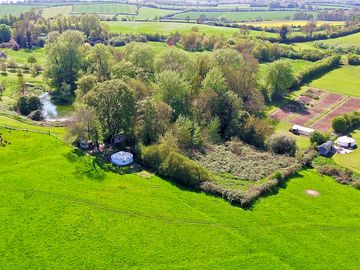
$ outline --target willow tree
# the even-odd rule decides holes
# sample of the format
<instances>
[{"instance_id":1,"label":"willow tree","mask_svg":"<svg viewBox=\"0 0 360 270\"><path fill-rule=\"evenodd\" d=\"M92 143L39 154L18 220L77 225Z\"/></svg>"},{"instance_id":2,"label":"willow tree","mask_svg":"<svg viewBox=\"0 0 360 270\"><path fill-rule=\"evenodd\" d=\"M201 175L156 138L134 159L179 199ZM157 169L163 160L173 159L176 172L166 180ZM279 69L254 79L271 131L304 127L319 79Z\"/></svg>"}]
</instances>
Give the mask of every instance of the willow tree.
<instances>
[{"instance_id":1,"label":"willow tree","mask_svg":"<svg viewBox=\"0 0 360 270\"><path fill-rule=\"evenodd\" d=\"M85 36L82 32L73 30L67 30L61 34L54 32L50 33L45 47L47 56L48 56L47 61L46 75L50 80L50 85L58 89L64 88L65 84L70 90L73 95L76 88L76 84L83 59L82 51L81 48L85 40Z\"/></svg>"}]
</instances>

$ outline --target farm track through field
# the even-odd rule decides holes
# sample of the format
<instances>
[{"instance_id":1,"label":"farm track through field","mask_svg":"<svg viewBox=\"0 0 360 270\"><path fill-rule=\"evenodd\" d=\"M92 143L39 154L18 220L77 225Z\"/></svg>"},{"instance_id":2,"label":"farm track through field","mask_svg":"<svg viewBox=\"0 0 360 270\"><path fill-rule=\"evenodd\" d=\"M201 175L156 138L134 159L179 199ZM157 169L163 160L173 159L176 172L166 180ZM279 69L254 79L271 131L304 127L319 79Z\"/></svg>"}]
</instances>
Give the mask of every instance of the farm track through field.
<instances>
[{"instance_id":1,"label":"farm track through field","mask_svg":"<svg viewBox=\"0 0 360 270\"><path fill-rule=\"evenodd\" d=\"M51 197L61 200L65 200L72 203L86 205L90 207L98 209L104 211L110 212L131 217L144 218L167 222L176 223L180 223L192 225L201 225L221 228L234 230L249 231L253 229L252 227L245 228L243 225L239 226L232 226L224 224L217 223L191 219L173 218L163 216L159 215L152 215L144 213L131 211L127 211L110 207L87 199L76 198L56 193L32 189L8 188L0 188L0 192L12 192L28 194L30 193L37 194L42 196ZM314 231L314 230L321 231L332 230L330 231L339 230L341 231L348 230L352 232L360 231L360 227L352 226L330 226L326 224L313 223L309 223L309 230ZM308 228L302 225L304 224L292 223L277 225L272 225L270 229L274 229L299 226L299 234ZM269 227L268 225L264 225L258 224L258 226ZM276 230L273 234L277 234ZM359 217L354 219L360 219Z\"/></svg>"}]
</instances>

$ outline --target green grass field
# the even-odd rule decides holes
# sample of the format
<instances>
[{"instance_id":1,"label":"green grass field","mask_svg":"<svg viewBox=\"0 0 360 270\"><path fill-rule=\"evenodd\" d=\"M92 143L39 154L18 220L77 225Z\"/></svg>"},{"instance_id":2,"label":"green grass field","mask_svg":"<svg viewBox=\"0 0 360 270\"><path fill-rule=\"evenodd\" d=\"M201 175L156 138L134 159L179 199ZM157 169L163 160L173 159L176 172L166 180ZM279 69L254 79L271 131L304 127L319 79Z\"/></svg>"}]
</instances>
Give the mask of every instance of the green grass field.
<instances>
[{"instance_id":1,"label":"green grass field","mask_svg":"<svg viewBox=\"0 0 360 270\"><path fill-rule=\"evenodd\" d=\"M342 37L331 39L330 39L323 41L324 43L334 45L344 45L348 47L349 46L354 45L359 46L360 44L360 33L355 33L357 34L354 34Z\"/></svg>"},{"instance_id":2,"label":"green grass field","mask_svg":"<svg viewBox=\"0 0 360 270\"><path fill-rule=\"evenodd\" d=\"M360 148L356 148L352 153L343 155L337 154L332 157L335 161L335 162L344 167L351 169L351 170L360 174ZM356 140L359 145L360 141L360 130L358 130L352 134L352 137Z\"/></svg>"},{"instance_id":3,"label":"green grass field","mask_svg":"<svg viewBox=\"0 0 360 270\"><path fill-rule=\"evenodd\" d=\"M21 14L22 13L29 11L34 8L41 8L45 6L39 5L35 5L17 4L1 4L1 1L0 3L0 17L2 17L6 15L12 15L16 16Z\"/></svg>"},{"instance_id":4,"label":"green grass field","mask_svg":"<svg viewBox=\"0 0 360 270\"><path fill-rule=\"evenodd\" d=\"M310 86L334 92L351 96L360 97L360 90L359 86L360 82L360 66L351 66L347 65L331 71L320 78L315 80L310 83Z\"/></svg>"},{"instance_id":5,"label":"green grass field","mask_svg":"<svg viewBox=\"0 0 360 270\"><path fill-rule=\"evenodd\" d=\"M248 25L264 27L280 27L284 25L287 25L296 27L301 26L305 26L310 21L303 20L305 21L297 20L283 20L279 21L277 20L273 20L275 21L271 21L251 22L247 22L244 24ZM335 25L344 25L344 22L342 21L316 21L316 23L318 26L326 24Z\"/></svg>"},{"instance_id":6,"label":"green grass field","mask_svg":"<svg viewBox=\"0 0 360 270\"><path fill-rule=\"evenodd\" d=\"M23 64L28 64L27 59L31 56L35 57L39 65L44 66L46 62L46 58L45 49L43 48L36 48L29 50L25 49L21 49L16 51L11 49L0 49L7 54L10 59L16 62Z\"/></svg>"},{"instance_id":7,"label":"green grass field","mask_svg":"<svg viewBox=\"0 0 360 270\"><path fill-rule=\"evenodd\" d=\"M97 167L98 174L94 171L92 160L75 152L68 146L48 135L0 129L2 136L12 144L0 148L0 228L2 235L0 242L0 263L4 269L50 268L55 269L111 269L115 268L152 269L305 269L355 269L359 266L358 251L360 244L360 226L359 191L349 186L344 186L327 177L322 177L310 170L289 181L286 188L281 190L276 195L260 199L250 211L232 206L221 198L217 198L178 187L157 177L146 179L133 174L120 175L105 171ZM311 197L305 194L306 189L314 189L322 194L318 197Z\"/></svg>"},{"instance_id":8,"label":"green grass field","mask_svg":"<svg viewBox=\"0 0 360 270\"><path fill-rule=\"evenodd\" d=\"M239 33L239 29L234 28L220 27L214 26L202 25L191 23L162 22L131 22L127 21L125 22L119 21L114 22L105 22L109 27L112 32L128 34L133 33L157 33L167 35L171 33L179 32L182 33L191 32L193 27L198 27L199 31L204 33L208 35L217 34L223 34L229 36L235 33ZM275 36L278 34L264 32L260 31L250 31L248 35L255 36L259 36L263 35L268 36Z\"/></svg>"},{"instance_id":9,"label":"green grass field","mask_svg":"<svg viewBox=\"0 0 360 270\"><path fill-rule=\"evenodd\" d=\"M288 18L292 18L296 11L253 11L249 12L188 12L175 15L173 18L185 20L188 16L191 19L197 19L200 15L204 15L209 18L215 18L219 19L224 18L230 19L236 21L240 21L263 20L284 20Z\"/></svg>"}]
</instances>

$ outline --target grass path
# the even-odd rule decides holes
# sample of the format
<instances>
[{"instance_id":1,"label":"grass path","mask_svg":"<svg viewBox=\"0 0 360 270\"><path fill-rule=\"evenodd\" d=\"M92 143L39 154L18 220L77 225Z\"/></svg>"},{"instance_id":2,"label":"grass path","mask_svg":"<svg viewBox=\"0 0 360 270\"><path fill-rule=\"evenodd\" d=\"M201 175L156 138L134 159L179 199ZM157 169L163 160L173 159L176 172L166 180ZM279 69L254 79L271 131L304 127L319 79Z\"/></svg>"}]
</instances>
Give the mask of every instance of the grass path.
<instances>
[{"instance_id":1,"label":"grass path","mask_svg":"<svg viewBox=\"0 0 360 270\"><path fill-rule=\"evenodd\" d=\"M98 169L98 174L94 172L91 158L74 152L72 148L47 135L0 129L4 137L12 143L0 149L0 227L3 236L0 242L0 264L5 268L48 268L61 269L68 268L85 269L134 268L149 269L190 268L233 269L239 267L247 269L300 269L304 267L315 269L355 269L359 262L357 254L360 243L360 229L359 192L352 187L340 185L328 177L321 177L313 171L305 171L288 183L286 189L282 189L274 196L260 199L250 211L232 206L222 199L188 190L156 177L145 179L133 174L121 175ZM305 194L306 189L314 189L322 194L318 197L310 197ZM5 120L0 117L0 125Z\"/></svg>"}]
</instances>

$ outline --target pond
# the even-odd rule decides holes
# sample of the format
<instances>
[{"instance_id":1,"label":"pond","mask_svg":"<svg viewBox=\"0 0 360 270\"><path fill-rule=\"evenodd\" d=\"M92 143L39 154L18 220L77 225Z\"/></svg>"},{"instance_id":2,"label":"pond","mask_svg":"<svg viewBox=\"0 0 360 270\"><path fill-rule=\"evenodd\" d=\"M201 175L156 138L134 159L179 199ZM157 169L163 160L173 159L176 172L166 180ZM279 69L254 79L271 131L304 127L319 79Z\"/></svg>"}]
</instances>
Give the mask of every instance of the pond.
<instances>
[{"instance_id":1,"label":"pond","mask_svg":"<svg viewBox=\"0 0 360 270\"><path fill-rule=\"evenodd\" d=\"M46 92L39 95L40 100L43 105L43 114L46 120L63 120L69 117L72 113L74 109L73 105L62 106L58 106L52 103L50 93Z\"/></svg>"}]
</instances>

